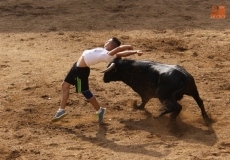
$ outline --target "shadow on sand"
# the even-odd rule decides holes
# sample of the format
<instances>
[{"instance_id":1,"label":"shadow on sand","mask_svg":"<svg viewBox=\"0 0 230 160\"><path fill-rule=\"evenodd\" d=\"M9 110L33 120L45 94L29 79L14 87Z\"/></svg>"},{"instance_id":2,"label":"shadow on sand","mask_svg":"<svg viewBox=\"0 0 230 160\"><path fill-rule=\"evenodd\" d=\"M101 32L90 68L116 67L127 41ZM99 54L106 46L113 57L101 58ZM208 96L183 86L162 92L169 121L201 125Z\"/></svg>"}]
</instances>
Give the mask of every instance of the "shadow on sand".
<instances>
[{"instance_id":1,"label":"shadow on sand","mask_svg":"<svg viewBox=\"0 0 230 160\"><path fill-rule=\"evenodd\" d=\"M97 145L104 148L108 148L116 152L120 152L141 154L153 157L159 157L168 155L172 150L167 147L160 152L152 149L147 148L154 146L159 147L159 145L166 145L170 140L170 143L174 141L180 140L185 141L188 143L200 143L205 145L210 146L214 145L218 140L216 134L211 125L208 127L204 126L199 128L189 124L187 124L178 119L176 124L166 124L169 122L169 118L166 116L157 119L152 117L151 113L146 110L145 109L146 117L147 118L136 121L131 119L127 120L122 120L120 121L124 126L125 129L127 129L127 136L129 136L129 131L141 130L150 133L150 135L158 135L164 139L164 140L157 141L149 139L150 141L149 143L141 144L128 144L122 145L115 142L117 141L108 139L106 136L108 133L108 128L109 124L105 123L99 125L98 132L97 130L96 136L88 136L83 132L79 132L79 130L75 130L84 126L80 125L75 126L75 129L64 128L64 131L75 135L79 138L83 140ZM86 126L87 128L90 126Z\"/></svg>"}]
</instances>

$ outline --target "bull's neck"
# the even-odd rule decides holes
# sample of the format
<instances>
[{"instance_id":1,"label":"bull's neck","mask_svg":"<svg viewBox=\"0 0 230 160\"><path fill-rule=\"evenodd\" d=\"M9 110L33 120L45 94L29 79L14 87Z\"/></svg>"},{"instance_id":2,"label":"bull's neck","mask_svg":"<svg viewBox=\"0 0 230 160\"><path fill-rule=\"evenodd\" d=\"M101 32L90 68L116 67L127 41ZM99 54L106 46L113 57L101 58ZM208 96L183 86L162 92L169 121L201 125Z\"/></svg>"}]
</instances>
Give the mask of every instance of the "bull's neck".
<instances>
[{"instance_id":1,"label":"bull's neck","mask_svg":"<svg viewBox=\"0 0 230 160\"><path fill-rule=\"evenodd\" d=\"M132 72L128 72L124 74L123 75L121 79L121 81L133 88L135 88L135 86L137 86L139 82L138 79L141 77L137 77L139 76L134 73L136 72L130 71Z\"/></svg>"}]
</instances>

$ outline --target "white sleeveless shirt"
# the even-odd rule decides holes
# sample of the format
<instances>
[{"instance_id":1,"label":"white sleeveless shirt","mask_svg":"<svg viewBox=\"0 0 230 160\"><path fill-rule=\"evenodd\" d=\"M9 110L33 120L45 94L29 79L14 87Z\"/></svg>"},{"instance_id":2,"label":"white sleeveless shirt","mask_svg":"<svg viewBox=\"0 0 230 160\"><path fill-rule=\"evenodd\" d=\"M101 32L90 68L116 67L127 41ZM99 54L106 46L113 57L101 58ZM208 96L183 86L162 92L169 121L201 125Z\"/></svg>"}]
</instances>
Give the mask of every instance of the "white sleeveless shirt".
<instances>
[{"instance_id":1,"label":"white sleeveless shirt","mask_svg":"<svg viewBox=\"0 0 230 160\"><path fill-rule=\"evenodd\" d=\"M116 58L116 55L110 56L112 55L108 55L108 51L106 49L99 47L97 48L92 49L88 50L85 50L82 55L84 58L84 60L87 66L90 67L90 66L101 62L105 62L109 63L112 60Z\"/></svg>"}]
</instances>

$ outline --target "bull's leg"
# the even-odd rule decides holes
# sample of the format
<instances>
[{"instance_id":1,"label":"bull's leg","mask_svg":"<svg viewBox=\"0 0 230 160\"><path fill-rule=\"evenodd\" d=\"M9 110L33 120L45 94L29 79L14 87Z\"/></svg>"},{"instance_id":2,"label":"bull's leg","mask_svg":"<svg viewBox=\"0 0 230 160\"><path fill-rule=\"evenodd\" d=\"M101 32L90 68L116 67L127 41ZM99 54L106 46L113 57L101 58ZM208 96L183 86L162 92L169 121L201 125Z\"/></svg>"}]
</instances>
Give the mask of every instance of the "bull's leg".
<instances>
[{"instance_id":1,"label":"bull's leg","mask_svg":"<svg viewBox=\"0 0 230 160\"><path fill-rule=\"evenodd\" d=\"M165 114L173 112L172 113L170 117L171 120L176 120L176 118L179 114L181 112L182 106L176 101L179 100L183 97L184 89L185 88L180 88L182 89L179 89L174 92L173 93L171 97L171 99L165 100L164 99L163 103L166 108L165 111L164 111L159 115L161 116ZM160 100L161 102L163 101L161 100Z\"/></svg>"},{"instance_id":2,"label":"bull's leg","mask_svg":"<svg viewBox=\"0 0 230 160\"><path fill-rule=\"evenodd\" d=\"M170 99L162 100L164 99L159 99L163 106L163 110L159 115L158 117L160 117L166 114L174 112L173 111L173 104Z\"/></svg>"},{"instance_id":3,"label":"bull's leg","mask_svg":"<svg viewBox=\"0 0 230 160\"><path fill-rule=\"evenodd\" d=\"M183 98L184 91L184 87L181 88L177 90L172 94L173 108L174 110L170 117L171 120L176 120L177 115L178 116L182 109L182 107L177 101Z\"/></svg>"},{"instance_id":4,"label":"bull's leg","mask_svg":"<svg viewBox=\"0 0 230 160\"><path fill-rule=\"evenodd\" d=\"M167 87L169 86L163 85L162 86L158 86L158 88L156 90L156 95L159 99L163 106L163 111L159 114L159 118L160 117L166 114L173 112L172 102L171 102L170 98Z\"/></svg>"},{"instance_id":5,"label":"bull's leg","mask_svg":"<svg viewBox=\"0 0 230 160\"><path fill-rule=\"evenodd\" d=\"M177 101L176 103L172 103L174 104L173 107L174 111L173 112L170 116L170 119L174 121L175 121L177 116L178 116L182 109L182 107Z\"/></svg>"},{"instance_id":6,"label":"bull's leg","mask_svg":"<svg viewBox=\"0 0 230 160\"><path fill-rule=\"evenodd\" d=\"M164 111L158 116L160 117L166 114L171 113L173 114L170 115L170 119L172 120L176 120L176 118L179 114L182 108L182 106L176 101L172 102L174 101L167 99L169 100L164 100L164 103L163 100L160 100L164 106L165 107Z\"/></svg>"}]
</instances>

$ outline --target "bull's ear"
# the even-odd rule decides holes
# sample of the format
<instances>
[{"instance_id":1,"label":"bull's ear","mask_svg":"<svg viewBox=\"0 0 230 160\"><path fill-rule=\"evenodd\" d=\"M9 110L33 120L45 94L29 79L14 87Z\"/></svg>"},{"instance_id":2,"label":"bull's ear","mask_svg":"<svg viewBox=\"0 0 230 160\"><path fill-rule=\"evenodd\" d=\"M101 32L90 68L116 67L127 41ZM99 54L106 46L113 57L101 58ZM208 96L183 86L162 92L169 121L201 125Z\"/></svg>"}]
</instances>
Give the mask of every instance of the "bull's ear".
<instances>
[{"instance_id":1,"label":"bull's ear","mask_svg":"<svg viewBox=\"0 0 230 160\"><path fill-rule=\"evenodd\" d=\"M108 66L112 63L115 63L123 59L120 57L118 57L116 58L111 61L110 62Z\"/></svg>"},{"instance_id":2,"label":"bull's ear","mask_svg":"<svg viewBox=\"0 0 230 160\"><path fill-rule=\"evenodd\" d=\"M113 62L117 62L123 59L120 57L118 57L114 59Z\"/></svg>"}]
</instances>

